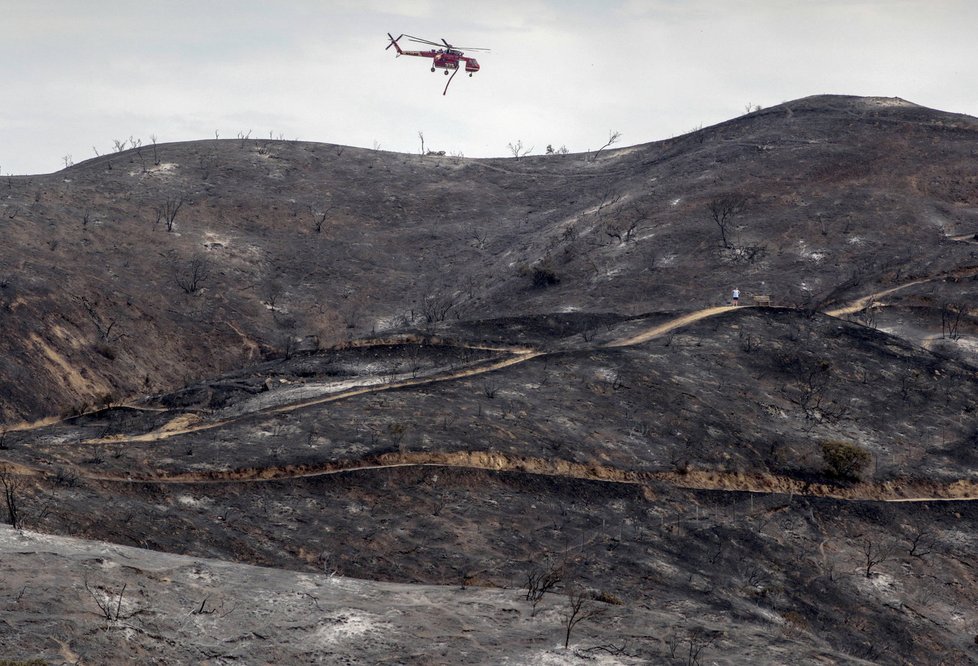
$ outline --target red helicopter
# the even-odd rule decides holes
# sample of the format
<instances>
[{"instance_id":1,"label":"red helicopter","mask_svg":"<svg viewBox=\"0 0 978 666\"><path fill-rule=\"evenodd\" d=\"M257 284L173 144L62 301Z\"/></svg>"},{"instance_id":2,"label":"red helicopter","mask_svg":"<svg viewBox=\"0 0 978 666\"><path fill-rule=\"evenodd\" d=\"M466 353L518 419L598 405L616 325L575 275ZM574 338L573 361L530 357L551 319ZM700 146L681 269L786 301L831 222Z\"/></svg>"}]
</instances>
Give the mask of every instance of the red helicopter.
<instances>
[{"instance_id":1,"label":"red helicopter","mask_svg":"<svg viewBox=\"0 0 978 666\"><path fill-rule=\"evenodd\" d=\"M465 62L465 71L471 76L476 72L480 70L480 66L475 58L465 56L463 50L488 52L490 49L461 47L455 47L442 38L442 44L408 35L402 34L396 39L389 33L390 42L385 50L393 46L396 50L398 56L405 55L433 58L431 72L441 69L445 70L445 75L451 75L446 84L443 95L447 94L447 89L458 70L461 62ZM397 42L403 37L408 37L410 41L438 48L424 51L414 51L402 50Z\"/></svg>"}]
</instances>

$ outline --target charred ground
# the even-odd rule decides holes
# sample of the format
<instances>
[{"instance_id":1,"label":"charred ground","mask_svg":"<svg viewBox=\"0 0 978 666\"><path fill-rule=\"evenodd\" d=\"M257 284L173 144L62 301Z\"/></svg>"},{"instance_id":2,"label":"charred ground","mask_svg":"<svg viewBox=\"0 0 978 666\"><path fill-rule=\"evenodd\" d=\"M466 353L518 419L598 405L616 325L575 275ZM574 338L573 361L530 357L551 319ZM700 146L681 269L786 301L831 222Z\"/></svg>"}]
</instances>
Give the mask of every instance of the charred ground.
<instances>
[{"instance_id":1,"label":"charred ground","mask_svg":"<svg viewBox=\"0 0 978 666\"><path fill-rule=\"evenodd\" d=\"M3 313L3 461L17 482L23 526L180 554L389 582L519 590L536 568L561 567L560 591L585 586L607 614L580 625L577 649L547 658L582 659L597 645L613 664L684 658L678 646L704 645L703 661L756 663L790 658L937 664L975 662L974 470L978 431L975 330L978 120L882 98L817 97L791 102L672 140L605 153L499 160L419 157L308 143L241 140L169 144L105 156L52 175L4 179ZM446 639L447 655L425 655L405 637L390 646L393 661L537 660L556 643L565 596L553 593L542 625L525 602L514 610L521 617L463 659L461 633ZM829 477L820 450L826 440L854 443L871 456L860 480ZM715 309L734 285L750 296L769 294L775 307ZM112 639L82 640L61 628L72 652L98 662ZM727 198L737 203L722 236L709 206ZM22 656L55 657L57 644L34 638ZM364 655L358 636L327 654ZM498 598L486 604L484 622L513 604ZM145 641L165 629L129 622Z\"/></svg>"}]
</instances>

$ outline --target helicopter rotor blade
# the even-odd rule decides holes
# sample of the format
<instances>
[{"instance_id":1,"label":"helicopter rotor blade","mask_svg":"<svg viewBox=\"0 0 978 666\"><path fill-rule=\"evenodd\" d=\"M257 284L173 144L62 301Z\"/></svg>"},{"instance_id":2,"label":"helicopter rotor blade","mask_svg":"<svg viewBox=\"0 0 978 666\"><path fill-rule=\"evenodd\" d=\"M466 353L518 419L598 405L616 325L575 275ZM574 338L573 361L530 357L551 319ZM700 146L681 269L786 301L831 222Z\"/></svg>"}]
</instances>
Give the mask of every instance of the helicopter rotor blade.
<instances>
[{"instance_id":1,"label":"helicopter rotor blade","mask_svg":"<svg viewBox=\"0 0 978 666\"><path fill-rule=\"evenodd\" d=\"M409 35L402 35L409 38L409 40L414 42L428 45L437 47L441 47L442 45L436 42Z\"/></svg>"},{"instance_id":2,"label":"helicopter rotor blade","mask_svg":"<svg viewBox=\"0 0 978 666\"><path fill-rule=\"evenodd\" d=\"M401 34L398 38L394 39L391 33L387 33L390 39L390 43L388 45L385 49L386 50L393 46L395 46L397 41L402 37L405 35Z\"/></svg>"},{"instance_id":3,"label":"helicopter rotor blade","mask_svg":"<svg viewBox=\"0 0 978 666\"><path fill-rule=\"evenodd\" d=\"M488 52L491 50L487 48L471 47L463 47L452 45L443 38L440 43L405 34L403 37L407 37L410 41L435 47L441 48L446 47L450 49L466 51L471 51Z\"/></svg>"},{"instance_id":4,"label":"helicopter rotor blade","mask_svg":"<svg viewBox=\"0 0 978 666\"><path fill-rule=\"evenodd\" d=\"M442 37L442 41L447 48L456 50L467 51L472 51L487 52L491 49L485 48L473 47L457 46L449 43Z\"/></svg>"}]
</instances>

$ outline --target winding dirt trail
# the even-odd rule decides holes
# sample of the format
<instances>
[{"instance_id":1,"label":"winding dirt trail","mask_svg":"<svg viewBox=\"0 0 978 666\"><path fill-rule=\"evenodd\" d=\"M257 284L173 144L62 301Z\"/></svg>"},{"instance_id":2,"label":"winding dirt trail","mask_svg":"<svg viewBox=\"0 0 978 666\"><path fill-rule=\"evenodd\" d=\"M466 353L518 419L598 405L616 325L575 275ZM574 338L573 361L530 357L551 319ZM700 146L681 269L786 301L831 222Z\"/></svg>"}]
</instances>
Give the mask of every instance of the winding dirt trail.
<instances>
[{"instance_id":1,"label":"winding dirt trail","mask_svg":"<svg viewBox=\"0 0 978 666\"><path fill-rule=\"evenodd\" d=\"M286 466L214 471L204 473L188 472L140 476L101 474L85 475L88 479L106 482L207 485L212 484L272 482L359 472L401 468L428 467L522 473L608 483L644 486L653 494L652 485L662 483L685 489L807 496L852 501L911 503L957 501L978 501L978 480L961 480L941 483L910 479L876 483L863 482L846 485L809 482L781 475L736 473L699 470L683 473L668 471L636 471L595 464L584 464L566 460L508 455L493 451L466 451L462 452L404 452L384 454L362 460L341 461L315 466Z\"/></svg>"},{"instance_id":2,"label":"winding dirt trail","mask_svg":"<svg viewBox=\"0 0 978 666\"><path fill-rule=\"evenodd\" d=\"M519 351L506 358L480 362L461 370L378 384L372 384L328 394L323 396L262 409L217 421L203 422L193 415L182 415L158 429L147 433L136 435L122 434L85 440L89 444L105 444L112 443L158 441L176 436L219 428L257 416L282 414L314 406L379 392L426 385L488 373L523 362L544 354L536 351Z\"/></svg>"},{"instance_id":3,"label":"winding dirt trail","mask_svg":"<svg viewBox=\"0 0 978 666\"><path fill-rule=\"evenodd\" d=\"M641 344L699 320L711 317L742 307L752 307L750 306L718 306L695 311L646 330L628 337L615 340L605 344L604 347L611 348L626 347Z\"/></svg>"},{"instance_id":4,"label":"winding dirt trail","mask_svg":"<svg viewBox=\"0 0 978 666\"><path fill-rule=\"evenodd\" d=\"M978 501L978 482L970 480L936 483L909 480L884 483L841 486L808 483L789 477L697 471L681 474L674 472L638 472L566 461L531 458L510 458L494 452L465 452L461 453L405 453L387 454L366 460L329 463L319 466L283 466L194 473L127 475L86 474L87 478L104 482L190 484L275 481L381 469L427 466L522 472L606 482L644 485L656 482L665 482L680 488L772 494L792 494L849 500L897 502ZM479 348L508 355L502 358L479 361L459 370L436 372L430 375L356 387L312 398L265 408L220 420L206 421L194 414L182 414L156 430L140 434L123 434L85 440L89 444L158 441L181 435L214 429L258 416L281 414L373 393L435 384L489 373L556 352L529 349L485 346ZM755 306L717 306L694 311L628 336L612 340L594 347L611 349L639 345L696 322L731 311ZM826 314L836 317L860 311L876 300L912 286L953 276L948 274L912 281L859 298ZM52 421L47 419L33 424L21 424L22 430L50 425ZM955 272L956 277L978 274L976 267ZM45 474L41 471L22 468L20 473ZM359 346L369 346L369 340Z\"/></svg>"},{"instance_id":5,"label":"winding dirt trail","mask_svg":"<svg viewBox=\"0 0 978 666\"><path fill-rule=\"evenodd\" d=\"M825 312L828 316L839 317L858 312L863 310L874 302L888 295L919 284L923 284L939 278L926 278L913 281L862 297L840 307L829 310Z\"/></svg>"},{"instance_id":6,"label":"winding dirt trail","mask_svg":"<svg viewBox=\"0 0 978 666\"><path fill-rule=\"evenodd\" d=\"M367 394L454 380L494 371L554 352L501 346L471 345L471 348L510 355L505 358L477 364L455 372L443 372L404 380L374 384L327 394L321 397L259 409L252 412L214 421L207 421L200 417L188 418L184 415L156 430L140 434L123 434L86 440L90 444L158 441L176 436L214 429L256 416L286 413L305 408ZM635 334L599 345L594 348L621 348L644 343L695 322L739 308L750 308L754 305L710 307L688 313ZM888 295L912 286L951 277L965 277L978 275L978 267L968 267L953 272L915 280L861 297L845 305L826 311L827 315L837 317L863 310L871 303ZM386 339L356 341L350 344L350 348L376 346L382 344L415 344L420 340L409 336ZM18 423L5 429L9 431L33 430L52 425L67 419L47 418L31 423ZM127 405L117 407L139 409Z\"/></svg>"},{"instance_id":7,"label":"winding dirt trail","mask_svg":"<svg viewBox=\"0 0 978 666\"><path fill-rule=\"evenodd\" d=\"M826 316L838 317L861 311L874 302L888 295L916 285L950 279L959 279L978 275L978 267L966 267L953 271L911 281L859 298L837 308L825 311Z\"/></svg>"},{"instance_id":8,"label":"winding dirt trail","mask_svg":"<svg viewBox=\"0 0 978 666\"><path fill-rule=\"evenodd\" d=\"M522 363L553 352L516 348L482 347L475 348L510 354L506 358L479 362L464 369L379 384L373 384L337 392L319 397L261 409L245 414L209 422L185 414L156 430L141 434L121 434L86 440L87 444L109 444L113 443L158 441L176 436L214 429L261 415L276 415L373 393L427 385L466 378L491 372ZM608 342L595 348L616 348L638 345L700 320L718 315L737 308L733 306L718 306L691 312L633 335Z\"/></svg>"}]
</instances>

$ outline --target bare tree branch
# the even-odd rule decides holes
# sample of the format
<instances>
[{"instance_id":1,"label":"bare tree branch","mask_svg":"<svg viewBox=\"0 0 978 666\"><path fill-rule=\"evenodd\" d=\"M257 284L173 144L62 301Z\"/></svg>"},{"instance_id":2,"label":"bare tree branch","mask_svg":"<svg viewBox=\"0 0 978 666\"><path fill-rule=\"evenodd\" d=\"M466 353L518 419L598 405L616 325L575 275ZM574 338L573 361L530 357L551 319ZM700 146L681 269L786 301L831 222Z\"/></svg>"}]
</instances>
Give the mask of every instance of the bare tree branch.
<instances>
[{"instance_id":1,"label":"bare tree branch","mask_svg":"<svg viewBox=\"0 0 978 666\"><path fill-rule=\"evenodd\" d=\"M565 640L564 649L568 648L573 629L582 621L592 619L602 614L606 609L596 605L591 591L577 587L567 590L567 599L568 603L564 614Z\"/></svg>"},{"instance_id":2,"label":"bare tree branch","mask_svg":"<svg viewBox=\"0 0 978 666\"><path fill-rule=\"evenodd\" d=\"M609 137L608 141L590 156L590 161L595 161L599 153L615 143L620 139L621 135L620 131L609 130Z\"/></svg>"},{"instance_id":3,"label":"bare tree branch","mask_svg":"<svg viewBox=\"0 0 978 666\"><path fill-rule=\"evenodd\" d=\"M724 248L728 249L732 247L727 234L729 228L732 222L732 218L743 211L746 203L746 197L739 194L726 194L713 198L708 204L708 210L713 220L718 226L721 234L721 238Z\"/></svg>"},{"instance_id":4,"label":"bare tree branch","mask_svg":"<svg viewBox=\"0 0 978 666\"><path fill-rule=\"evenodd\" d=\"M20 521L18 501L18 494L22 486L22 479L15 474L10 466L6 465L0 465L0 483L3 487L5 500L8 514L8 522L12 527L16 529L20 527Z\"/></svg>"}]
</instances>

